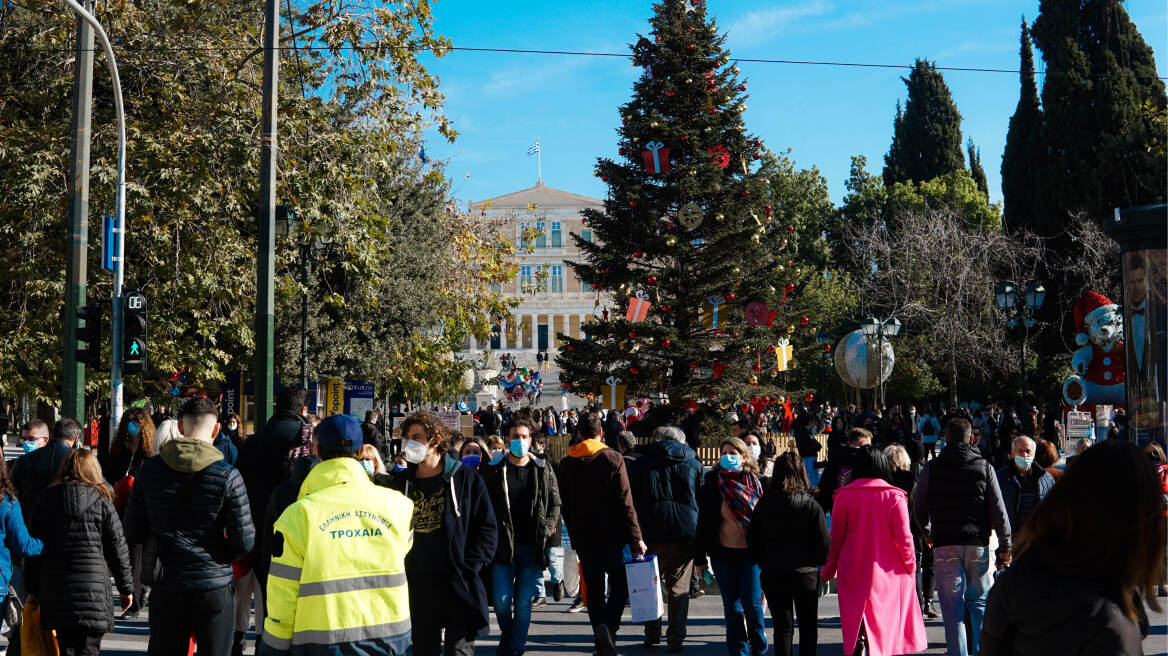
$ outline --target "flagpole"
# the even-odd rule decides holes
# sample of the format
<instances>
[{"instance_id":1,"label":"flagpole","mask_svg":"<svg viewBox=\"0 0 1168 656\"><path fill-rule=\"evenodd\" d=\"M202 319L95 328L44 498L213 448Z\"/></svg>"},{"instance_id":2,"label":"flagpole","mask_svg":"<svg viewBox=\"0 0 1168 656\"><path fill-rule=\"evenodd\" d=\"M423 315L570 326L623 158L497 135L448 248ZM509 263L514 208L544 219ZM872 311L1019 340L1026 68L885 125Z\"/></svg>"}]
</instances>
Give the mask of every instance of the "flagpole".
<instances>
[{"instance_id":1,"label":"flagpole","mask_svg":"<svg viewBox=\"0 0 1168 656\"><path fill-rule=\"evenodd\" d=\"M540 148L537 152L537 158L538 180L540 182L542 182L542 146L540 142L540 138L537 136L537 144Z\"/></svg>"}]
</instances>

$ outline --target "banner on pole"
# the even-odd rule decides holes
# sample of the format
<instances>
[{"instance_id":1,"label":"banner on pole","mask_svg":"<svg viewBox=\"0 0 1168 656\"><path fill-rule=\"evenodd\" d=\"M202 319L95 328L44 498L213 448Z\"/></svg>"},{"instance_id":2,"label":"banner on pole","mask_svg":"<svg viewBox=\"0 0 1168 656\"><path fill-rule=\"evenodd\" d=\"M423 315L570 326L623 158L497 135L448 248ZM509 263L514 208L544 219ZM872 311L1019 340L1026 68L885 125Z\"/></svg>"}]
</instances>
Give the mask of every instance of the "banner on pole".
<instances>
[{"instance_id":1,"label":"banner on pole","mask_svg":"<svg viewBox=\"0 0 1168 656\"><path fill-rule=\"evenodd\" d=\"M339 378L330 378L326 380L324 410L323 415L326 417L343 413L345 408L344 403L345 388L343 379Z\"/></svg>"}]
</instances>

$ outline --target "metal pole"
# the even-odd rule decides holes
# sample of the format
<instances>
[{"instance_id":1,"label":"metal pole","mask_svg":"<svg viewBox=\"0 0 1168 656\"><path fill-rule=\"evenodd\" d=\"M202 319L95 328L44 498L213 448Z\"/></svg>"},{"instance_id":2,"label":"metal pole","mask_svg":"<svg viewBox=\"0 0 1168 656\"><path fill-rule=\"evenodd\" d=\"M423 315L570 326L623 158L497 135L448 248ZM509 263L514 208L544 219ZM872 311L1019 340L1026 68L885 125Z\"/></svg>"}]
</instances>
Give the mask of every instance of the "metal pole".
<instances>
[{"instance_id":1,"label":"metal pole","mask_svg":"<svg viewBox=\"0 0 1168 656\"><path fill-rule=\"evenodd\" d=\"M123 329L122 302L125 256L124 242L125 226L125 197L126 193L125 166L126 136L124 107L119 75L111 44L106 33L98 21L83 7L74 0L64 0L82 19L90 25L102 44L111 77L118 131L118 176L116 194L115 219L116 250L114 284L112 304L111 392L110 434L114 435L122 412L123 397L122 380L122 337Z\"/></svg>"},{"instance_id":2,"label":"metal pole","mask_svg":"<svg viewBox=\"0 0 1168 656\"><path fill-rule=\"evenodd\" d=\"M301 248L302 270L302 282L304 289L302 294L301 333L301 378L303 389L308 390L308 302L309 266L310 247L304 244Z\"/></svg>"},{"instance_id":3,"label":"metal pole","mask_svg":"<svg viewBox=\"0 0 1168 656\"><path fill-rule=\"evenodd\" d=\"M277 118L279 43L279 0L266 0L265 7L260 193L259 204L259 241L257 251L257 295L255 349L255 401L257 429L265 426L272 412L274 380L274 245L276 201Z\"/></svg>"},{"instance_id":4,"label":"metal pole","mask_svg":"<svg viewBox=\"0 0 1168 656\"><path fill-rule=\"evenodd\" d=\"M1023 336L1021 350L1022 357L1021 368L1021 388L1019 396L1020 404L1025 406L1025 396L1027 388L1027 352L1028 326L1025 325L1025 317L1021 309L1018 314L1022 317L1023 329Z\"/></svg>"},{"instance_id":5,"label":"metal pole","mask_svg":"<svg viewBox=\"0 0 1168 656\"><path fill-rule=\"evenodd\" d=\"M77 24L75 75L73 93L73 138L71 155L69 224L66 269L66 291L64 319L64 342L63 373L61 394L63 415L80 421L84 420L85 382L85 366L76 360L78 320L76 310L87 302L88 202L90 158L94 34L88 23L79 16ZM92 9L94 0L86 0L86 10ZM89 348L99 348L99 342L90 344Z\"/></svg>"}]
</instances>

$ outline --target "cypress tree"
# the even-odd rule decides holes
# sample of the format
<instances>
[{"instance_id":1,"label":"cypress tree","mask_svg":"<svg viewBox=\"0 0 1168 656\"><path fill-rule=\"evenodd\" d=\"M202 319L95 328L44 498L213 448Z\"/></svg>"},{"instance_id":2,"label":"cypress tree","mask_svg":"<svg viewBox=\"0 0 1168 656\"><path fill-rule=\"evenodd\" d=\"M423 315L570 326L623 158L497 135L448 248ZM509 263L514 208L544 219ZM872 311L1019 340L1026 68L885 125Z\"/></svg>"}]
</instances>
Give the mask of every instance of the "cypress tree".
<instances>
[{"instance_id":1,"label":"cypress tree","mask_svg":"<svg viewBox=\"0 0 1168 656\"><path fill-rule=\"evenodd\" d=\"M1020 97L1015 112L1010 120L1001 168L1004 209L1003 220L1008 230L1023 228L1038 229L1035 224L1038 214L1034 211L1033 200L1035 192L1035 171L1040 168L1039 159L1041 154L1037 148L1043 119L1035 77L1034 61L1029 32L1024 18L1021 25L1020 48ZM1043 234L1050 235L1046 231L1038 230Z\"/></svg>"},{"instance_id":2,"label":"cypress tree","mask_svg":"<svg viewBox=\"0 0 1168 656\"><path fill-rule=\"evenodd\" d=\"M1049 155L1037 173L1032 210L1043 215L1039 220L1039 233L1065 235L1064 225L1074 213L1084 211L1097 222L1110 215L1113 209L1163 201L1168 167L1164 158L1148 150L1157 135L1150 115L1143 107L1146 101L1159 110L1166 106L1165 84L1158 78L1152 51L1132 23L1119 0L1086 0L1070 3L1065 0L1043 0L1031 32L1047 66L1042 92L1043 124L1040 149ZM1062 239L1057 247L1069 245L1069 239Z\"/></svg>"},{"instance_id":3,"label":"cypress tree","mask_svg":"<svg viewBox=\"0 0 1168 656\"><path fill-rule=\"evenodd\" d=\"M967 149L970 165L969 174L976 184L978 188L985 197L987 202L989 198L988 183L985 171L981 164L980 155L980 149L975 146L971 137L967 142Z\"/></svg>"},{"instance_id":4,"label":"cypress tree","mask_svg":"<svg viewBox=\"0 0 1168 656\"><path fill-rule=\"evenodd\" d=\"M895 122L892 146L885 158L884 183L888 188L898 182L930 180L965 168L960 127L961 118L944 78L933 63L918 58L908 78L903 78L909 92L902 115L899 109Z\"/></svg>"}]
</instances>

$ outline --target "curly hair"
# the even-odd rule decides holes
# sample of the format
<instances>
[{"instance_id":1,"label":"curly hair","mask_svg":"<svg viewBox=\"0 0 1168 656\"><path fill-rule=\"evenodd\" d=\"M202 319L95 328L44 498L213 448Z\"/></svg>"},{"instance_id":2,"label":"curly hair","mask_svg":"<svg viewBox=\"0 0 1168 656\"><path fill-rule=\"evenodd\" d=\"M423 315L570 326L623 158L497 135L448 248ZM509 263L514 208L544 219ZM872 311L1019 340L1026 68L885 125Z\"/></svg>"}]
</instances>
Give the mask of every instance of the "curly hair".
<instances>
[{"instance_id":1,"label":"curly hair","mask_svg":"<svg viewBox=\"0 0 1168 656\"><path fill-rule=\"evenodd\" d=\"M125 452L132 453L144 460L154 455L153 450L155 431L155 426L149 414L140 408L131 408L124 412L118 426L116 435L110 446L110 455ZM129 433L128 427L131 422L137 423L140 429L138 435L133 435Z\"/></svg>"},{"instance_id":2,"label":"curly hair","mask_svg":"<svg viewBox=\"0 0 1168 656\"><path fill-rule=\"evenodd\" d=\"M445 454L449 448L448 431L446 426L437 415L429 411L421 410L410 415L402 422L401 434L403 439L408 439L409 429L416 425L421 426L427 438L428 443L438 442L434 449L440 454Z\"/></svg>"},{"instance_id":3,"label":"curly hair","mask_svg":"<svg viewBox=\"0 0 1168 656\"><path fill-rule=\"evenodd\" d=\"M17 493L14 485L11 479L8 465L5 463L3 458L0 458L0 496L5 497L12 501L18 501Z\"/></svg>"}]
</instances>

